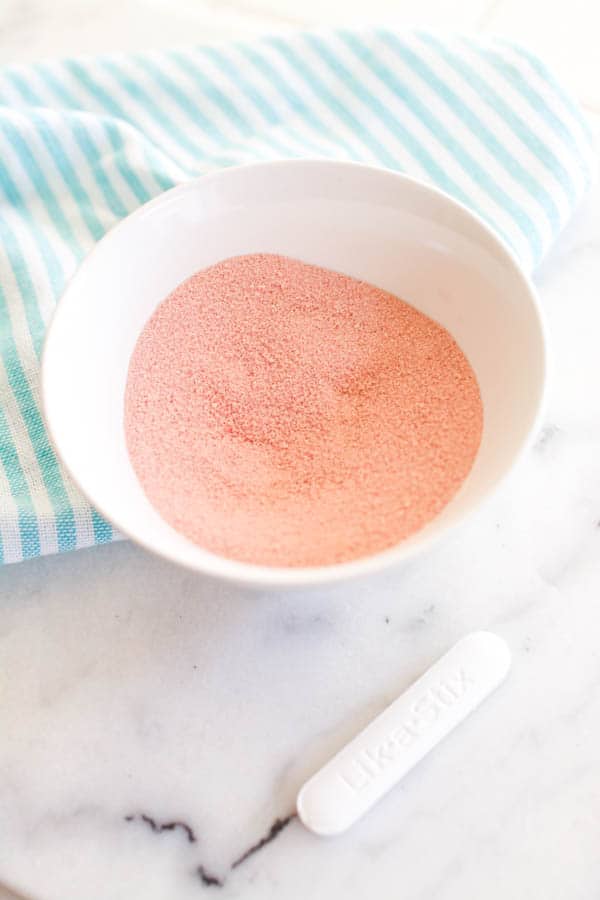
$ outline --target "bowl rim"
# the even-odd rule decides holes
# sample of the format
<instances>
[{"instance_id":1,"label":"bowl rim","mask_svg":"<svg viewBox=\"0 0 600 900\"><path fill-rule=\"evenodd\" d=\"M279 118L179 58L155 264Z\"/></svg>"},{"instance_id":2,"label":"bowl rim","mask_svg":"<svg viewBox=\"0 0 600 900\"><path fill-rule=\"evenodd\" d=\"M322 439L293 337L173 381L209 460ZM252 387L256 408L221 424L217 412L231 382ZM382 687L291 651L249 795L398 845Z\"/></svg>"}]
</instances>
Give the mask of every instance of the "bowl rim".
<instances>
[{"instance_id":1,"label":"bowl rim","mask_svg":"<svg viewBox=\"0 0 600 900\"><path fill-rule=\"evenodd\" d=\"M345 160L303 158L251 162L223 168L189 179L159 194L114 224L91 249L68 280L58 301L45 335L40 362L40 384L41 410L50 441L68 476L88 502L123 535L154 555L209 577L250 588L288 588L324 585L372 573L420 555L461 525L488 502L525 454L539 428L547 397L549 360L549 347L547 327L537 292L531 278L510 246L481 216L443 190L411 175L386 167ZM249 172L274 168L305 168L326 167L333 169L361 170L375 176L391 177L423 193L433 195L463 213L490 239L496 253L507 262L521 281L535 318L540 340L541 369L539 394L530 425L511 461L490 483L477 501L459 513L454 521L419 539L419 532L381 552L341 563L310 567L277 567L240 562L201 548L207 557L197 560L181 559L178 553L168 548L159 548L118 522L100 500L82 484L62 453L60 436L55 429L48 408L47 361L51 354L55 325L66 314L64 301L102 243L110 240L134 219L146 215L149 210L167 203L174 197L241 171Z\"/></svg>"}]
</instances>

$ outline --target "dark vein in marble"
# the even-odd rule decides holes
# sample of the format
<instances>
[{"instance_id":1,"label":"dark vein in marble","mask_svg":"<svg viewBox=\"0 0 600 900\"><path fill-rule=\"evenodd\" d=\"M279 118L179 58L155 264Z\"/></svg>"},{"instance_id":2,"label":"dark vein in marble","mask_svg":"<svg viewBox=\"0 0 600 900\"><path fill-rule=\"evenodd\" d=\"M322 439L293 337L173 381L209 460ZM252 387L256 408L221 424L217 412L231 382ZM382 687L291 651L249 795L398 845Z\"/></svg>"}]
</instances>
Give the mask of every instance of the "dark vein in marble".
<instances>
[{"instance_id":1,"label":"dark vein in marble","mask_svg":"<svg viewBox=\"0 0 600 900\"><path fill-rule=\"evenodd\" d=\"M131 815L125 816L125 821L130 822L138 820L144 823L155 833L159 834L165 832L180 830L186 835L188 842L192 844L197 842L195 834L193 830L187 823L180 821L171 821L164 823L157 822L155 819L145 814Z\"/></svg>"},{"instance_id":2,"label":"dark vein in marble","mask_svg":"<svg viewBox=\"0 0 600 900\"><path fill-rule=\"evenodd\" d=\"M196 872L201 880L203 885L208 886L214 886L221 887L224 885L224 881L220 879L206 870L203 865L198 865Z\"/></svg>"},{"instance_id":3,"label":"dark vein in marble","mask_svg":"<svg viewBox=\"0 0 600 900\"><path fill-rule=\"evenodd\" d=\"M179 830L186 835L188 843L193 844L197 843L197 839L193 830L187 823L180 821L159 822L147 814L131 814L124 817L126 822L132 822L139 821L148 826L153 833L158 834ZM295 812L284 818L276 818L265 835L241 854L230 866L230 870L234 870L259 851L274 840L290 823L296 816ZM197 864L195 871L196 875L205 887L223 887L226 880L217 876L207 869L201 864Z\"/></svg>"},{"instance_id":4,"label":"dark vein in marble","mask_svg":"<svg viewBox=\"0 0 600 900\"><path fill-rule=\"evenodd\" d=\"M249 848L236 860L231 864L231 869L235 869L253 855L276 838L296 816L295 812L282 819L278 818L274 821L266 835L261 838L258 842Z\"/></svg>"}]
</instances>

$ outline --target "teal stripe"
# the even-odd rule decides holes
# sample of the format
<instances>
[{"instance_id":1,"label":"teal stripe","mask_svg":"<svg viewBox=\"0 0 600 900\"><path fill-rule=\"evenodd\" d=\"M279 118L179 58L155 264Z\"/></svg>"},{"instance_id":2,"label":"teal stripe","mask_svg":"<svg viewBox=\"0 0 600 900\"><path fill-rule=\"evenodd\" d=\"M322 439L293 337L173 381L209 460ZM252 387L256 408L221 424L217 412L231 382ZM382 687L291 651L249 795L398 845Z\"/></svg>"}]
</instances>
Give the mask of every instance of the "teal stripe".
<instances>
[{"instance_id":1,"label":"teal stripe","mask_svg":"<svg viewBox=\"0 0 600 900\"><path fill-rule=\"evenodd\" d=\"M113 95L109 92L92 77L86 69L79 61L70 59L63 62L65 69L86 89L88 93L108 111L112 115L126 122L130 122L128 116L121 105L117 102ZM66 90L62 88L63 93L66 95Z\"/></svg>"},{"instance_id":2,"label":"teal stripe","mask_svg":"<svg viewBox=\"0 0 600 900\"><path fill-rule=\"evenodd\" d=\"M546 123L555 133L570 152L574 152L579 159L584 162L577 144L572 134L562 121L549 106L544 96L532 86L532 84L522 77L516 65L512 62L505 59L501 54L489 47L482 49L473 41L466 40L467 45L512 86L535 112L543 118Z\"/></svg>"},{"instance_id":3,"label":"teal stripe","mask_svg":"<svg viewBox=\"0 0 600 900\"><path fill-rule=\"evenodd\" d=\"M31 558L40 555L40 543L38 523L29 489L4 412L0 403L0 463L3 467L17 511L23 558ZM4 560L0 545L0 561Z\"/></svg>"},{"instance_id":4,"label":"teal stripe","mask_svg":"<svg viewBox=\"0 0 600 900\"><path fill-rule=\"evenodd\" d=\"M223 75L232 82L269 125L275 128L285 127L285 135L283 141L280 135L274 135L272 129L265 137L284 157L290 155L297 157L308 150L319 155L323 152L322 144L306 134L295 134L288 121L283 122L277 111L268 100L253 84L251 80L244 77L243 69L238 69L225 54L214 47L199 47L198 51L210 59ZM261 68L261 60L247 45L237 43L236 48L239 52L250 51L244 56L263 77L269 68L268 62ZM311 114L302 116L304 126L310 128L311 132L316 130L318 136L326 137L326 130L319 118ZM294 100L300 100L291 89L280 89L278 83L278 93L290 108L295 109ZM190 67L190 75L196 72L199 78L206 79L205 74L192 63ZM351 156L353 151L339 140L337 144ZM293 143L287 143L285 139L288 135Z\"/></svg>"},{"instance_id":5,"label":"teal stripe","mask_svg":"<svg viewBox=\"0 0 600 900\"><path fill-rule=\"evenodd\" d=\"M238 129L242 136L254 133L248 121L241 113L231 99L199 68L181 52L173 51L167 55L173 62L202 92L209 100L221 109Z\"/></svg>"},{"instance_id":6,"label":"teal stripe","mask_svg":"<svg viewBox=\"0 0 600 900\"><path fill-rule=\"evenodd\" d=\"M577 105L559 83L551 72L539 58L520 45L506 39L496 38L496 43L508 47L526 60L537 75L549 85L566 110L581 126L590 144L590 148L594 147L595 141L592 131Z\"/></svg>"},{"instance_id":7,"label":"teal stripe","mask_svg":"<svg viewBox=\"0 0 600 900\"><path fill-rule=\"evenodd\" d=\"M196 128L200 117L208 133L220 142L219 150L205 151L205 161L212 166L220 164L224 167L232 164L231 155L236 156L241 148L246 154L247 148L237 140L233 140L222 132L221 128L208 117L201 113L198 105L190 101L188 92L184 90L174 80L155 65L151 66L138 57L134 58L145 70L174 101ZM289 148L282 147L276 137L266 141L261 137L252 149L256 157L262 159L273 159L272 149L284 156L289 156ZM246 120L242 133L242 138L255 137L253 130ZM239 128L241 117L237 111L231 120L234 127ZM230 102L227 109L221 108L221 112L226 115L233 106Z\"/></svg>"},{"instance_id":8,"label":"teal stripe","mask_svg":"<svg viewBox=\"0 0 600 900\"><path fill-rule=\"evenodd\" d=\"M54 293L54 297L58 296L64 284L65 278L62 266L43 228L39 227L35 218L29 210L21 194L0 158L0 187L9 203L19 214L25 220L38 247L49 277Z\"/></svg>"},{"instance_id":9,"label":"teal stripe","mask_svg":"<svg viewBox=\"0 0 600 900\"><path fill-rule=\"evenodd\" d=\"M44 175L27 142L21 134L7 118L0 116L0 124L4 133L16 152L20 162L28 178L42 200L60 235L72 248L79 259L83 256L83 252L77 239L64 213Z\"/></svg>"},{"instance_id":10,"label":"teal stripe","mask_svg":"<svg viewBox=\"0 0 600 900\"><path fill-rule=\"evenodd\" d=\"M505 209L531 244L535 258L539 259L542 253L543 242L535 223L519 203L500 187L477 160L429 110L426 105L383 64L376 65L371 54L371 68L380 73L381 80L401 96L416 115L420 117L423 123L452 154L462 168L494 202ZM547 205L542 204L547 212L553 228L560 227L559 213L553 202L534 178L529 175L510 154L502 149L498 141L485 127L477 117L419 56L391 35L383 34L383 39L403 62L431 88L457 115L501 165L536 199L541 200L543 195L548 201Z\"/></svg>"},{"instance_id":11,"label":"teal stripe","mask_svg":"<svg viewBox=\"0 0 600 900\"><path fill-rule=\"evenodd\" d=\"M177 105L196 126L202 129L215 140L228 143L228 139L212 121L203 113L198 104L192 101L189 94L187 94L154 63L149 61L138 55L133 55L131 58Z\"/></svg>"},{"instance_id":12,"label":"teal stripe","mask_svg":"<svg viewBox=\"0 0 600 900\"><path fill-rule=\"evenodd\" d=\"M152 143L144 135L144 143L142 149L146 167L146 172L155 182L159 190L155 193L150 193L145 189L140 181L136 178L147 199L140 201L143 203L160 193L171 188L177 184L178 180L173 178L164 171L162 158Z\"/></svg>"},{"instance_id":13,"label":"teal stripe","mask_svg":"<svg viewBox=\"0 0 600 900\"><path fill-rule=\"evenodd\" d=\"M228 96L200 69L181 53L174 51L168 54L170 59L191 82L195 87L200 89L207 98L221 109L236 129L242 138L256 138L268 144L283 156L290 155L290 147L281 142L278 137L269 134L264 141L264 136L257 134L250 121L242 113Z\"/></svg>"},{"instance_id":14,"label":"teal stripe","mask_svg":"<svg viewBox=\"0 0 600 900\"><path fill-rule=\"evenodd\" d=\"M339 79L343 81L368 108L376 112L387 129L395 139L400 141L410 155L417 159L419 163L438 185L477 211L483 216L488 218L484 210L480 210L470 197L466 195L462 187L452 179L418 139L400 123L399 118L391 114L385 105L359 82L334 54L316 36L308 35L306 39ZM352 42L348 46L372 69L374 62L367 49L361 44L358 48ZM387 73L377 67L376 75L385 83ZM453 144L451 136L445 135L443 140ZM410 106L409 98L403 95L403 100Z\"/></svg>"},{"instance_id":15,"label":"teal stripe","mask_svg":"<svg viewBox=\"0 0 600 900\"><path fill-rule=\"evenodd\" d=\"M374 94L363 85L326 44L321 38L307 33L304 37L306 42L333 73L371 112L375 112L392 138L398 141L404 148L439 185L458 196L465 202L471 202L462 189L444 170L412 132L401 123ZM384 70L374 68L374 57L363 43L356 43L346 35L339 33L359 59L375 72L379 79L390 86ZM402 86L400 85L402 100L409 106ZM392 91L399 89L397 85Z\"/></svg>"},{"instance_id":16,"label":"teal stripe","mask_svg":"<svg viewBox=\"0 0 600 900\"><path fill-rule=\"evenodd\" d=\"M391 168L398 168L398 162L394 156L372 136L368 129L353 114L312 70L303 61L291 47L278 37L265 39L267 43L280 55L285 64L292 66L296 72L301 77L312 93L316 96L355 134L357 141L374 153L378 160Z\"/></svg>"},{"instance_id":17,"label":"teal stripe","mask_svg":"<svg viewBox=\"0 0 600 900\"><path fill-rule=\"evenodd\" d=\"M169 95L190 121L196 129L199 124L206 129L206 131L219 140L221 145L218 153L207 151L210 155L210 163L232 164L227 154L236 149L235 144L214 124L200 111L199 106L191 101L189 95L184 91L168 76L155 65L149 63L139 56L131 57L156 83L164 91Z\"/></svg>"},{"instance_id":18,"label":"teal stripe","mask_svg":"<svg viewBox=\"0 0 600 900\"><path fill-rule=\"evenodd\" d=\"M80 63L74 60L66 60L63 64L65 68L94 99L111 115L129 124L128 116L114 98L99 84L95 80ZM152 195L143 184L136 173L126 162L124 141L119 129L114 122L104 122L105 131L115 153L116 164L121 174L140 203L144 203L151 199ZM66 93L64 87L53 77L50 85L55 93L58 87ZM151 164L155 164L154 155L151 153ZM75 108L78 102L74 100Z\"/></svg>"},{"instance_id":19,"label":"teal stripe","mask_svg":"<svg viewBox=\"0 0 600 900\"><path fill-rule=\"evenodd\" d=\"M106 201L108 209L119 219L124 217L131 211L126 205L103 168L102 161L102 155L86 128L77 120L78 112L69 117L74 138L88 161L94 177Z\"/></svg>"},{"instance_id":20,"label":"teal stripe","mask_svg":"<svg viewBox=\"0 0 600 900\"><path fill-rule=\"evenodd\" d=\"M436 79L453 98L452 105L465 123L469 125L480 142L490 150L509 173L534 197L541 203L555 234L562 228L561 215L552 197L532 174L522 166L516 157L507 150L505 146L463 102L430 70ZM457 74L476 89L480 98L494 111L503 115L506 123L517 137L537 155L537 150L532 149L538 142L520 118L516 116L493 89L484 80L479 77L476 71L429 34L422 33L418 35L422 41L437 52ZM552 169L554 176L568 192L568 186L562 181L559 171Z\"/></svg>"},{"instance_id":21,"label":"teal stripe","mask_svg":"<svg viewBox=\"0 0 600 900\"><path fill-rule=\"evenodd\" d=\"M220 52L215 48L205 47L199 48L199 52L209 58L228 79L236 84L239 89L268 123L276 125L281 123L278 114L261 92L256 89L252 82L248 81L238 69ZM236 48L242 51L246 51L246 45L238 44Z\"/></svg>"},{"instance_id":22,"label":"teal stripe","mask_svg":"<svg viewBox=\"0 0 600 900\"><path fill-rule=\"evenodd\" d=\"M67 552L77 548L77 536L73 509L70 500L65 491L65 499L61 502L61 506L55 514L58 545L59 552ZM64 490L64 483L61 478L60 486L51 495L51 499L56 496L60 495Z\"/></svg>"},{"instance_id":23,"label":"teal stripe","mask_svg":"<svg viewBox=\"0 0 600 900\"><path fill-rule=\"evenodd\" d=\"M42 418L30 389L9 322L7 313L5 316L7 325L3 330L3 357L9 384L16 400L42 474L44 484L57 518L58 541L60 550L73 549L76 545L76 533L73 514L57 460L47 438ZM0 285L0 308L8 309L4 293Z\"/></svg>"},{"instance_id":24,"label":"teal stripe","mask_svg":"<svg viewBox=\"0 0 600 900\"><path fill-rule=\"evenodd\" d=\"M28 514L21 511L19 513L19 519L21 542L21 552L24 560L39 557L40 555L40 546L39 531L37 515L33 513Z\"/></svg>"},{"instance_id":25,"label":"teal stripe","mask_svg":"<svg viewBox=\"0 0 600 900\"><path fill-rule=\"evenodd\" d=\"M2 74L17 90L28 104L32 106L43 106L41 101L22 76L12 69L8 67L3 70Z\"/></svg>"},{"instance_id":26,"label":"teal stripe","mask_svg":"<svg viewBox=\"0 0 600 900\"><path fill-rule=\"evenodd\" d=\"M81 183L74 167L54 133L48 126L44 119L30 109L27 117L34 124L41 139L45 145L65 184L76 203L82 218L92 237L97 241L104 235L105 229L99 220L95 212L94 207L87 192Z\"/></svg>"},{"instance_id":27,"label":"teal stripe","mask_svg":"<svg viewBox=\"0 0 600 900\"><path fill-rule=\"evenodd\" d=\"M108 207L115 216L121 218L127 215L128 211L102 167L102 158L98 148L85 127L78 119L78 111L73 114L64 117L63 122L68 123L75 140L89 164L93 176L105 199ZM33 90L26 80L19 74L7 68L5 74L28 103L34 106L45 106L42 100Z\"/></svg>"},{"instance_id":28,"label":"teal stripe","mask_svg":"<svg viewBox=\"0 0 600 900\"><path fill-rule=\"evenodd\" d=\"M0 237L5 249L20 293L23 299L28 328L31 335L35 353L39 357L45 331L45 323L42 318L36 298L36 294L30 271L15 232L9 226L4 217L0 216Z\"/></svg>"},{"instance_id":29,"label":"teal stripe","mask_svg":"<svg viewBox=\"0 0 600 900\"><path fill-rule=\"evenodd\" d=\"M210 59L228 81L233 83L265 120L272 126L281 127L282 123L276 111L260 91L244 75L231 61L223 51L213 47L198 48L202 54ZM268 140L285 156L291 154L295 156L299 154L297 147L286 145L281 145L279 137L274 137L271 131L268 136ZM309 138L304 142L308 149L321 153L321 148Z\"/></svg>"},{"instance_id":30,"label":"teal stripe","mask_svg":"<svg viewBox=\"0 0 600 900\"><path fill-rule=\"evenodd\" d=\"M550 146L543 141L525 122L520 115L512 112L510 106L486 80L481 76L480 83L486 85L489 93L485 101L491 107L499 111L495 98L500 98L501 105L503 103L502 113L505 117L509 126L521 142L525 146L532 152L552 175L565 191L569 200L573 201L577 195L577 190L569 172L565 168ZM473 42L463 38L461 43L475 52L487 65L491 65L490 54L473 46ZM508 110L510 115L505 115Z\"/></svg>"},{"instance_id":31,"label":"teal stripe","mask_svg":"<svg viewBox=\"0 0 600 900\"><path fill-rule=\"evenodd\" d=\"M190 139L157 103L155 99L136 82L134 81L113 62L105 58L99 61L105 71L109 73L115 81L143 110L173 142L186 151L192 158L196 159L204 153L204 149L198 144ZM189 159L185 159L184 165L189 164ZM208 149L214 150L214 146Z\"/></svg>"},{"instance_id":32,"label":"teal stripe","mask_svg":"<svg viewBox=\"0 0 600 900\"><path fill-rule=\"evenodd\" d=\"M137 200L142 204L147 202L156 195L147 189L136 172L127 161L125 141L118 125L112 121L104 121L104 127L115 153L115 164ZM142 148L148 172L152 175L160 191L171 188L175 182L162 171L162 161L158 152L149 139L142 132L137 132L143 142Z\"/></svg>"},{"instance_id":33,"label":"teal stripe","mask_svg":"<svg viewBox=\"0 0 600 900\"><path fill-rule=\"evenodd\" d=\"M113 530L111 525L101 517L99 513L92 507L91 511L95 543L100 544L109 543L113 538Z\"/></svg>"},{"instance_id":34,"label":"teal stripe","mask_svg":"<svg viewBox=\"0 0 600 900\"><path fill-rule=\"evenodd\" d=\"M173 52L168 55L187 77L226 112L243 137L253 136L263 140L263 136L257 133L249 120L242 113L228 96L199 68L181 53ZM209 56L224 76L229 79L252 104L270 126L281 127L281 121L270 105L250 83L246 80L223 54L208 48L204 55ZM272 131L264 135L264 141L284 157L301 155L303 150L281 139L280 135L274 136ZM303 140L304 149L311 149L321 153L321 147L309 140Z\"/></svg>"},{"instance_id":35,"label":"teal stripe","mask_svg":"<svg viewBox=\"0 0 600 900\"><path fill-rule=\"evenodd\" d=\"M267 79L272 89L276 91L294 114L303 122L304 126L309 128L320 137L324 137L328 142L328 146L334 144L345 151L348 157L353 160L356 156L356 149L349 144L340 135L330 135L330 130L313 110L306 104L305 100L286 83L269 61L256 50L246 44L240 43L235 46L244 56L261 76ZM303 134L300 139L307 144L308 149L315 146L314 142ZM273 124L278 124L277 114L273 112ZM322 153L322 145L317 144L318 152ZM239 86L243 89L246 80L242 80Z\"/></svg>"}]
</instances>

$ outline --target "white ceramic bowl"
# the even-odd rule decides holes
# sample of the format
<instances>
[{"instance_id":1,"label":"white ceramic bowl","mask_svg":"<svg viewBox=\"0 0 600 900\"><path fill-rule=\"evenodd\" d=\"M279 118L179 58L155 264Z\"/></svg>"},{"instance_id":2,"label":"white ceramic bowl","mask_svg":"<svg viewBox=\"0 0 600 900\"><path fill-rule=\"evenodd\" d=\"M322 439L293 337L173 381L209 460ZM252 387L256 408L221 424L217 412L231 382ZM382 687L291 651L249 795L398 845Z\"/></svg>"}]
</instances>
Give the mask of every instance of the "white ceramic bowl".
<instances>
[{"instance_id":1,"label":"white ceramic bowl","mask_svg":"<svg viewBox=\"0 0 600 900\"><path fill-rule=\"evenodd\" d=\"M546 368L544 331L534 290L509 251L481 220L445 194L403 175L354 164L324 161L282 161L227 169L170 190L125 219L99 242L74 277L61 300L48 333L42 362L42 387L45 416L55 447L74 480L95 506L123 532L153 552L200 572L254 586L288 586L321 583L371 571L410 557L450 529L487 496L515 462L536 426L542 400ZM292 256L372 283L406 300L450 330L470 361L479 381L484 409L483 440L470 476L447 507L421 531L386 552L343 564L313 568L273 568L239 563L213 554L190 542L168 525L150 505L131 466L124 441L123 402L129 359L140 332L155 308L177 284L197 270L228 257L253 252L269 252Z\"/></svg>"}]
</instances>

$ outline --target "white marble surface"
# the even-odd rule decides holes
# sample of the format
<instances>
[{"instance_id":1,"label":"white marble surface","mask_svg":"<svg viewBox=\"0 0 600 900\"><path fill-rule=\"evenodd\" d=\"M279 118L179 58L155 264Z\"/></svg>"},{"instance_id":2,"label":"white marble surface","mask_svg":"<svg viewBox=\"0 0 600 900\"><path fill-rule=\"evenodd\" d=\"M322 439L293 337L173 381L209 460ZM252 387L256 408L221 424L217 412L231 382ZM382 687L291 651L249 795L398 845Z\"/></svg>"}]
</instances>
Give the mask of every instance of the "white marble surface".
<instances>
[{"instance_id":1,"label":"white marble surface","mask_svg":"<svg viewBox=\"0 0 600 900\"><path fill-rule=\"evenodd\" d=\"M31 900L190 900L208 895L249 900L368 900L379 897L413 900L517 899L596 900L600 895L600 766L600 369L598 347L600 328L600 188L596 189L537 277L554 349L554 368L544 429L537 444L490 504L447 543L410 565L354 585L284 596L242 594L178 570L126 543L5 568L0 573L0 880ZM312 837L294 819L268 844L232 870L232 864L293 810L295 792L308 774L461 635L482 626L505 636L514 654L514 668L506 684L370 815L345 836L331 841ZM218 12L251 27L268 14L267 0L246 15L229 5ZM4 50L17 57L18 31L0 16ZM210 5L182 2L182 29ZM145 4L158 22L166 4L153 0ZM48 35L60 32L47 6ZM88 3L96 22L104 22L97 3ZM54 10L76 5L60 0Z\"/></svg>"}]
</instances>

